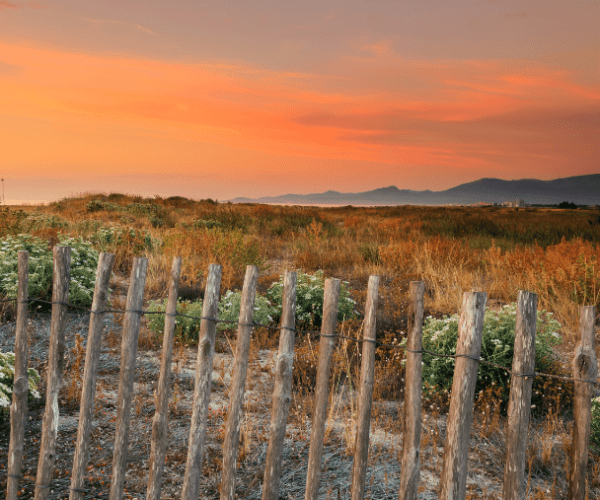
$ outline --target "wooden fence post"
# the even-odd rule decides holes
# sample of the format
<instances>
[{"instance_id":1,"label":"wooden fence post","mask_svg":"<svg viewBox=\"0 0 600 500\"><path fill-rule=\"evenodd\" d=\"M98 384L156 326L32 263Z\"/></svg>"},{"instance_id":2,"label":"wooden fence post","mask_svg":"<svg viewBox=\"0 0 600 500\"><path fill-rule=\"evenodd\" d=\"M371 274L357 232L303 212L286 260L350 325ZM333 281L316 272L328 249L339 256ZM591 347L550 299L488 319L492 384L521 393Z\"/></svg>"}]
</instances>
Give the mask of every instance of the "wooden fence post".
<instances>
[{"instance_id":1,"label":"wooden fence post","mask_svg":"<svg viewBox=\"0 0 600 500\"><path fill-rule=\"evenodd\" d=\"M179 284L182 260L180 256L173 259L167 307L166 307L160 375L155 397L155 412L152 429L151 451L149 465L149 474L146 500L160 500L161 485L167 446L168 420L169 407L168 406L173 344L176 319Z\"/></svg>"},{"instance_id":2,"label":"wooden fence post","mask_svg":"<svg viewBox=\"0 0 600 500\"><path fill-rule=\"evenodd\" d=\"M199 495L199 488L207 422L210 392L212 383L212 373L214 354L214 346L216 330L216 322L210 319L217 319L219 293L221 278L221 265L211 264L205 290L202 315L205 319L201 320L201 329L199 339L192 416L186 468L181 498L183 500L197 500Z\"/></svg>"},{"instance_id":3,"label":"wooden fence post","mask_svg":"<svg viewBox=\"0 0 600 500\"><path fill-rule=\"evenodd\" d=\"M53 273L52 313L50 338L46 382L46 403L43 420L40 452L36 479L35 500L47 500L49 496L55 458L56 441L58 429L59 414L58 397L62 382L64 362L66 316L67 306L63 304L67 302L69 293L71 252L70 247L56 246L53 251L54 266Z\"/></svg>"},{"instance_id":4,"label":"wooden fence post","mask_svg":"<svg viewBox=\"0 0 600 500\"><path fill-rule=\"evenodd\" d=\"M220 499L225 500L233 500L235 496L235 490L236 470L240 430L242 419L244 396L253 319L256 287L258 279L258 266L247 266L243 290L242 294L234 365L229 394L229 403L223 447L223 465L222 480L220 490Z\"/></svg>"},{"instance_id":5,"label":"wooden fence post","mask_svg":"<svg viewBox=\"0 0 600 500\"><path fill-rule=\"evenodd\" d=\"M586 496L586 486L588 453L590 434L591 410L591 402L594 392L595 386L591 383L575 380L573 408L573 424L571 465L570 470L568 500L584 500ZM595 306L581 306L580 311L580 330L581 340L575 351L573 362L573 368L574 378L586 380L595 381L598 371L598 366L595 348L595 334L594 330Z\"/></svg>"},{"instance_id":6,"label":"wooden fence post","mask_svg":"<svg viewBox=\"0 0 600 500\"><path fill-rule=\"evenodd\" d=\"M439 499L444 500L464 500L466 496L466 485L470 432L473 416L474 397L479 361L470 358L479 358L481 350L482 332L487 294L483 292L468 292L463 295L463 300L459 326L459 337L458 341L450 407L447 422L447 427L443 466L440 481L440 492Z\"/></svg>"},{"instance_id":7,"label":"wooden fence post","mask_svg":"<svg viewBox=\"0 0 600 500\"><path fill-rule=\"evenodd\" d=\"M27 332L28 310L28 263L29 255L27 251L21 250L18 254L18 280L17 303L17 317L15 337L15 367L12 404L10 410L10 425L11 429L8 459L7 500L16 500L24 450L24 438L29 388L28 375L28 349Z\"/></svg>"},{"instance_id":8,"label":"wooden fence post","mask_svg":"<svg viewBox=\"0 0 600 500\"><path fill-rule=\"evenodd\" d=\"M79 422L76 448L73 460L73 468L71 482L70 500L83 500L85 470L87 465L91 426L92 425L96 387L96 377L99 360L103 327L104 312L108 298L108 286L115 258L115 254L101 253L99 257L90 321L86 352L79 417Z\"/></svg>"},{"instance_id":9,"label":"wooden fence post","mask_svg":"<svg viewBox=\"0 0 600 500\"><path fill-rule=\"evenodd\" d=\"M412 281L409 286L410 300L407 321L407 349L417 352L406 351L405 384L405 389L403 413L403 448L399 496L399 500L416 500L420 475L421 408L422 402L422 352L422 329L424 310L423 300L424 294L424 282Z\"/></svg>"},{"instance_id":10,"label":"wooden fence post","mask_svg":"<svg viewBox=\"0 0 600 500\"><path fill-rule=\"evenodd\" d=\"M363 334L361 373L357 423L354 452L351 496L351 500L363 500L364 496L368 457L370 424L374 383L375 354L376 346L376 320L379 276L372 275L369 279L365 311Z\"/></svg>"},{"instance_id":11,"label":"wooden fence post","mask_svg":"<svg viewBox=\"0 0 600 500\"><path fill-rule=\"evenodd\" d=\"M262 500L278 500L278 493L282 464L282 456L284 445L287 418L291 400L293 360L295 336L296 284L296 273L287 271L284 275L283 303L279 346L275 376L269 440L264 475Z\"/></svg>"},{"instance_id":12,"label":"wooden fence post","mask_svg":"<svg viewBox=\"0 0 600 500\"><path fill-rule=\"evenodd\" d=\"M506 453L504 472L503 500L522 500L525 496L525 472L527 439L530 417L533 376L524 378L523 374L534 374L535 366L535 344L537 313L537 294L521 290L518 295L514 352L508 410Z\"/></svg>"},{"instance_id":13,"label":"wooden fence post","mask_svg":"<svg viewBox=\"0 0 600 500\"><path fill-rule=\"evenodd\" d=\"M313 416L310 443L305 500L317 500L321 470L321 465L323 450L329 388L329 381L332 353L335 341L335 335L337 323L340 286L340 279L329 279L325 281L323 318L319 348L319 354Z\"/></svg>"},{"instance_id":14,"label":"wooden fence post","mask_svg":"<svg viewBox=\"0 0 600 500\"><path fill-rule=\"evenodd\" d=\"M126 470L126 465L131 406L133 394L139 332L141 323L144 291L147 272L148 258L136 257L133 264L126 304L126 311L124 319L121 349L121 362L116 424L115 440L113 456L112 473L109 500L121 500L123 496L124 482Z\"/></svg>"}]
</instances>

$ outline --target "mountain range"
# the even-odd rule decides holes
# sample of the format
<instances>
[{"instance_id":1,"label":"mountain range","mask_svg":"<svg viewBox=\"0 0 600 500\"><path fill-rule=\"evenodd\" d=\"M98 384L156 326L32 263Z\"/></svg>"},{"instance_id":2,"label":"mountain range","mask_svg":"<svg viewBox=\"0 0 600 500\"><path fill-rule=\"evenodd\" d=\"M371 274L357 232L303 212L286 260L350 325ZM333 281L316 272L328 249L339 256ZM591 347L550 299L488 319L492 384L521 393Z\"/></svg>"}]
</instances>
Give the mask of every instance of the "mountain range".
<instances>
[{"instance_id":1,"label":"mountain range","mask_svg":"<svg viewBox=\"0 0 600 500\"><path fill-rule=\"evenodd\" d=\"M484 178L441 191L400 189L395 186L383 187L368 191L355 193L344 193L330 190L322 193L304 194L287 194L276 196L261 197L255 199L240 197L230 200L235 203L259 203L313 205L362 205L371 206L410 205L441 205L454 204L463 205L481 202L490 203L501 203L522 198L526 204L556 204L566 201L580 205L593 205L600 204L600 174L578 176L561 178L548 181L535 179L506 180L495 178Z\"/></svg>"}]
</instances>

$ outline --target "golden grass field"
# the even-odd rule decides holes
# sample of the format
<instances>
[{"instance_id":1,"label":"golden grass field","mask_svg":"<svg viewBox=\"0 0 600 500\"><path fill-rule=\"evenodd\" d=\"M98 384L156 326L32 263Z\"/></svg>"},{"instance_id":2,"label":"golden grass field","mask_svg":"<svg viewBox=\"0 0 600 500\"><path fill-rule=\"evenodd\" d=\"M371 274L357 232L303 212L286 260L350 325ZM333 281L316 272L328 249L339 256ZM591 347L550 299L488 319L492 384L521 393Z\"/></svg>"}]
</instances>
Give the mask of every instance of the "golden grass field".
<instances>
[{"instance_id":1,"label":"golden grass field","mask_svg":"<svg viewBox=\"0 0 600 500\"><path fill-rule=\"evenodd\" d=\"M579 305L600 305L600 215L599 211L540 208L466 207L310 207L217 203L211 200L193 201L178 197L149 199L119 194L93 195L61 200L46 206L4 207L0 213L0 237L26 232L55 244L60 233L96 241L96 249L116 253L115 279L127 280L134 255L144 255L150 260L145 299L165 298L173 256L183 257L181 296L188 299L202 297L205 274L211 262L223 265L222 291L241 288L246 264L257 264L260 270L259 293L278 279L283 270L324 271L325 275L347 281L362 313L368 277L373 273L381 276L378 319L378 338L399 341L404 335L408 283L412 280L425 281L425 315L441 316L458 312L464 291L487 291L488 307L496 309L515 300L520 289L538 293L538 308L551 311L562 325L563 344L557 349L564 363L564 373L570 373L571 354L578 339ZM531 421L528 469L531 498L563 498L570 442L569 390L549 383L547 412ZM483 473L501 475L504 417L500 411L499 396L491 390L477 396L474 433ZM403 374L398 351L378 349L374 408L372 432L399 430L398 417L386 410L386 403L402 397ZM289 422L300 429L311 413L317 346L308 337L297 340L294 367L294 402ZM335 351L333 378L356 380L359 367L357 349L351 345L343 345ZM432 460L424 469L435 476L442 436L435 426L425 427L423 438L423 461ZM590 452L589 473L590 498L600 498L600 455ZM252 340L255 359L263 350L277 348L277 336L259 330ZM426 418L436 420L447 410L447 400L423 401ZM139 348L160 350L160 340L142 331ZM343 325L349 335L358 335L361 323L356 319ZM66 383L66 400L77 399L76 385ZM488 498L483 488L472 490L470 498ZM120 239L109 236L122 229ZM186 346L179 346L182 360ZM497 497L492 487L489 498Z\"/></svg>"}]
</instances>

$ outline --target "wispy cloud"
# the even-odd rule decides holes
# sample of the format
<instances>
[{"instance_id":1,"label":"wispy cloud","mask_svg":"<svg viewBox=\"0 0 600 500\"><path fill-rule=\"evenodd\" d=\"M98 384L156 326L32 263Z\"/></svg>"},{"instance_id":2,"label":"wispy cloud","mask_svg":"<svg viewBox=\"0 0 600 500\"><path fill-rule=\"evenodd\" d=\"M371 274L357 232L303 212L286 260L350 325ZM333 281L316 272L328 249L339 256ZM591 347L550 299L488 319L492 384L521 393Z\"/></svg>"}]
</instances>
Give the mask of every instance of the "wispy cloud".
<instances>
[{"instance_id":1,"label":"wispy cloud","mask_svg":"<svg viewBox=\"0 0 600 500\"><path fill-rule=\"evenodd\" d=\"M239 165L262 165L253 175L277 176L283 162L287 176L306 179L306 165L368 165L393 180L400 165L419 165L443 176L450 172L496 173L500 175L559 175L567 168L576 168L579 174L597 170L599 154L593 147L600 132L600 88L577 81L577 73L556 65L508 60L406 60L392 54L377 55L371 60L337 60L319 72L294 73L228 61L186 63L86 55L0 44L0 63L24 67L20 73L0 81L0 107L10 119L0 120L0 136L11 138L6 161L24 165L23 157L30 153L30 164L36 163L39 150L58 164L88 165L92 160L101 165L126 165L141 172L175 160L186 172L226 172L232 180L240 179ZM83 144L79 149L70 148L66 138ZM40 145L34 151L27 147L33 137Z\"/></svg>"},{"instance_id":2,"label":"wispy cloud","mask_svg":"<svg viewBox=\"0 0 600 500\"><path fill-rule=\"evenodd\" d=\"M0 2L0 10L11 9L16 9L20 8L16 5L3 0L1 1Z\"/></svg>"},{"instance_id":3,"label":"wispy cloud","mask_svg":"<svg viewBox=\"0 0 600 500\"><path fill-rule=\"evenodd\" d=\"M0 0L0 10L10 9L19 10L17 9L27 8L39 10L40 9L48 9L49 6L33 1L17 5L4 0Z\"/></svg>"},{"instance_id":4,"label":"wispy cloud","mask_svg":"<svg viewBox=\"0 0 600 500\"><path fill-rule=\"evenodd\" d=\"M124 21L108 19L103 19L81 18L93 24L114 24L126 26L137 29L147 34L154 35L155 33L149 29L139 24L131 23Z\"/></svg>"},{"instance_id":5,"label":"wispy cloud","mask_svg":"<svg viewBox=\"0 0 600 500\"><path fill-rule=\"evenodd\" d=\"M34 9L47 9L50 7L49 6L33 1L30 2L25 5L29 8Z\"/></svg>"}]
</instances>

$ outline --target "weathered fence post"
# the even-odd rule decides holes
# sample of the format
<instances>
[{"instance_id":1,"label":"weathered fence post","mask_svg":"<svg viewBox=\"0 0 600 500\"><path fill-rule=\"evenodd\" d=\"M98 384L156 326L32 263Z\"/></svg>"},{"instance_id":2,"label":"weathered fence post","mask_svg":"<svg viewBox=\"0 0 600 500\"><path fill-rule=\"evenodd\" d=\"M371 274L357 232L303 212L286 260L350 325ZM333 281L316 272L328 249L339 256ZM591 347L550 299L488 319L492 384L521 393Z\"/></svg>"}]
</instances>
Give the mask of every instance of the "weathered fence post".
<instances>
[{"instance_id":1,"label":"weathered fence post","mask_svg":"<svg viewBox=\"0 0 600 500\"><path fill-rule=\"evenodd\" d=\"M96 388L96 377L99 360L103 327L104 312L108 298L108 286L115 258L115 254L101 253L99 257L90 321L83 378L76 449L73 460L73 468L71 484L70 500L83 500L84 477L87 463L91 428L92 423Z\"/></svg>"},{"instance_id":2,"label":"weathered fence post","mask_svg":"<svg viewBox=\"0 0 600 500\"><path fill-rule=\"evenodd\" d=\"M167 445L169 385L171 373L171 366L178 297L179 283L182 261L181 257L175 257L173 260L167 306L166 307L160 375L155 397L155 412L152 429L151 451L149 465L149 474L146 500L160 500L160 493Z\"/></svg>"},{"instance_id":3,"label":"weathered fence post","mask_svg":"<svg viewBox=\"0 0 600 500\"><path fill-rule=\"evenodd\" d=\"M13 396L10 411L10 425L11 429L8 459L7 500L17 500L18 484L21 470L24 447L25 427L29 389L28 376L28 349L27 332L28 310L28 263L29 255L27 251L18 251L18 280L17 303L17 317L15 337L15 368L13 388Z\"/></svg>"},{"instance_id":4,"label":"weathered fence post","mask_svg":"<svg viewBox=\"0 0 600 500\"><path fill-rule=\"evenodd\" d=\"M444 500L464 500L466 496L466 485L470 432L473 416L474 396L479 363L476 359L480 356L485 308L487 296L486 292L471 292L464 293L459 325L459 337L458 341L450 407L447 422L447 428L443 467L440 482L440 492L439 499Z\"/></svg>"},{"instance_id":5,"label":"weathered fence post","mask_svg":"<svg viewBox=\"0 0 600 500\"><path fill-rule=\"evenodd\" d=\"M43 418L41 444L36 481L35 500L47 500L49 496L54 464L59 415L58 396L62 383L64 359L66 318L67 308L66 304L69 293L71 253L70 247L56 246L53 251L54 264L53 275L52 311L51 326L47 371L46 404Z\"/></svg>"},{"instance_id":6,"label":"weathered fence post","mask_svg":"<svg viewBox=\"0 0 600 500\"><path fill-rule=\"evenodd\" d=\"M214 346L216 330L216 322L212 320L217 318L219 293L221 278L221 265L211 264L205 290L202 315L201 328L199 338L192 416L186 468L181 500L197 500L199 495L199 487L204 449L210 393L212 381L212 371L214 355Z\"/></svg>"},{"instance_id":7,"label":"weathered fence post","mask_svg":"<svg viewBox=\"0 0 600 500\"><path fill-rule=\"evenodd\" d=\"M253 320L255 297L258 278L258 266L247 266L243 290L242 294L234 365L232 379L229 392L229 403L223 447L223 470L219 497L223 500L234 500L235 494L236 470L240 430L242 419L244 396Z\"/></svg>"},{"instance_id":8,"label":"weathered fence post","mask_svg":"<svg viewBox=\"0 0 600 500\"><path fill-rule=\"evenodd\" d=\"M525 472L527 439L531 409L532 386L535 367L535 344L537 313L537 294L521 290L518 295L514 351L510 393L509 397L505 464L504 471L503 500L522 500L525 496Z\"/></svg>"},{"instance_id":9,"label":"weathered fence post","mask_svg":"<svg viewBox=\"0 0 600 500\"><path fill-rule=\"evenodd\" d=\"M296 273L287 271L284 275L284 284L282 304L282 312L280 338L275 377L269 439L264 475L262 500L278 500L278 493L282 464L282 454L284 446L287 417L291 400L293 360L295 336L296 284Z\"/></svg>"},{"instance_id":10,"label":"weathered fence post","mask_svg":"<svg viewBox=\"0 0 600 500\"><path fill-rule=\"evenodd\" d=\"M364 500L364 495L368 457L369 437L374 381L375 356L376 344L376 320L379 276L373 275L369 277L363 332L363 339L360 388L353 465L351 500Z\"/></svg>"},{"instance_id":11,"label":"weathered fence post","mask_svg":"<svg viewBox=\"0 0 600 500\"><path fill-rule=\"evenodd\" d=\"M126 304L126 311L124 319L121 349L121 359L119 389L118 397L115 439L109 500L121 500L123 496L124 483L126 468L131 405L134 391L134 381L139 333L141 322L144 290L147 272L148 258L136 257L133 264Z\"/></svg>"},{"instance_id":12,"label":"weathered fence post","mask_svg":"<svg viewBox=\"0 0 600 500\"><path fill-rule=\"evenodd\" d=\"M569 477L569 483L568 500L584 500L586 496L586 483L591 414L591 402L594 392L594 384L585 381L596 381L598 366L595 348L595 334L594 330L595 306L581 306L580 311L580 330L581 340L575 351L573 362L574 379L583 379L574 381L573 424L571 466Z\"/></svg>"},{"instance_id":13,"label":"weathered fence post","mask_svg":"<svg viewBox=\"0 0 600 500\"><path fill-rule=\"evenodd\" d=\"M422 342L422 329L424 310L423 300L424 294L424 282L412 281L409 286L410 300L407 321L407 345L405 375L405 390L403 410L403 448L399 495L399 500L416 500L420 475L421 408L422 400Z\"/></svg>"},{"instance_id":14,"label":"weathered fence post","mask_svg":"<svg viewBox=\"0 0 600 500\"><path fill-rule=\"evenodd\" d=\"M305 500L317 500L321 470L321 465L323 450L329 388L329 379L333 347L334 347L337 322L340 286L340 279L329 279L325 281L323 318L319 348L319 354L312 426L311 431Z\"/></svg>"}]
</instances>

